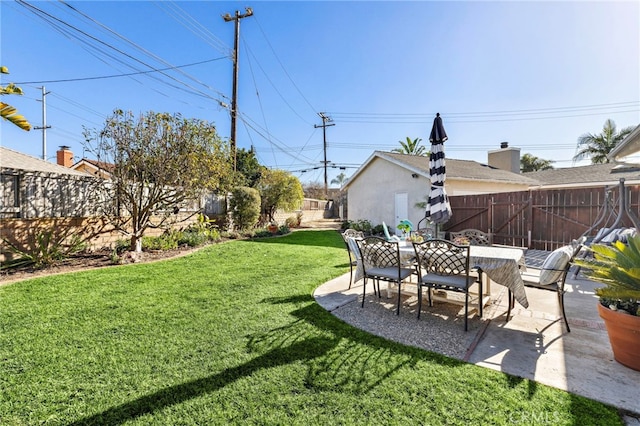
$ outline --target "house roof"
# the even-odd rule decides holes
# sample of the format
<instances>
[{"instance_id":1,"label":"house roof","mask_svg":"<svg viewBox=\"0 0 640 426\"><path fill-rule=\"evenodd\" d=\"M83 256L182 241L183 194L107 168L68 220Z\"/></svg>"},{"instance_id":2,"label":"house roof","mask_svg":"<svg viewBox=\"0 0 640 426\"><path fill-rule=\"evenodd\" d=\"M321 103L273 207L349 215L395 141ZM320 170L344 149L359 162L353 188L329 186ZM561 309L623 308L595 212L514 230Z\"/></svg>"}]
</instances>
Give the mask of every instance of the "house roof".
<instances>
[{"instance_id":1,"label":"house roof","mask_svg":"<svg viewBox=\"0 0 640 426\"><path fill-rule=\"evenodd\" d=\"M561 168L524 173L524 175L540 182L541 186L546 188L557 187L567 187L611 185L619 182L620 178L624 178L627 183L640 183L640 165L622 165L614 163L608 163L566 168Z\"/></svg>"},{"instance_id":2,"label":"house roof","mask_svg":"<svg viewBox=\"0 0 640 426\"><path fill-rule=\"evenodd\" d=\"M0 147L0 167L3 169L23 170L33 172L41 172L82 176L86 176L86 174L78 171L25 154L4 147Z\"/></svg>"},{"instance_id":3,"label":"house roof","mask_svg":"<svg viewBox=\"0 0 640 426\"><path fill-rule=\"evenodd\" d=\"M87 164L99 170L101 170L109 174L113 173L115 166L114 164L104 162L91 159L83 158L71 167L75 169L84 164Z\"/></svg>"},{"instance_id":4,"label":"house roof","mask_svg":"<svg viewBox=\"0 0 640 426\"><path fill-rule=\"evenodd\" d=\"M640 152L640 125L639 125L630 133L618 144L611 151L608 156L612 161L625 163L624 157L626 157ZM640 162L636 159L634 163L637 164Z\"/></svg>"},{"instance_id":5,"label":"house roof","mask_svg":"<svg viewBox=\"0 0 640 426\"><path fill-rule=\"evenodd\" d=\"M540 184L538 181L530 177L504 170L474 161L468 160L461 160L446 158L446 175L448 179L490 182L494 182L535 186ZM389 161L414 173L416 173L428 179L430 177L429 168L429 158L425 156L410 155L390 152L375 151L345 184L343 188L346 188L374 159L379 158Z\"/></svg>"}]
</instances>

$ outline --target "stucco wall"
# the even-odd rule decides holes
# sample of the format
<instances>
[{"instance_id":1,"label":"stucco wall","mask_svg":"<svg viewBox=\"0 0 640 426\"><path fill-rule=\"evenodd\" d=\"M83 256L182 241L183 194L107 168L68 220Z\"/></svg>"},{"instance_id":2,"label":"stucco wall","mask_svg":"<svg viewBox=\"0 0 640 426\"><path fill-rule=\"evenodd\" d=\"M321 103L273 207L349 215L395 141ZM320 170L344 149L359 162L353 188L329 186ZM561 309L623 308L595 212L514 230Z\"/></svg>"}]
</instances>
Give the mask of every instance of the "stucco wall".
<instances>
[{"instance_id":1,"label":"stucco wall","mask_svg":"<svg viewBox=\"0 0 640 426\"><path fill-rule=\"evenodd\" d=\"M397 224L395 213L395 197L397 193L407 193L407 204L408 218L400 218L411 220L416 227L418 223L424 216L424 210L416 207L416 203L423 202L428 194L430 184L424 176L413 178L410 171L386 161L376 158L357 177L350 185L348 189L348 220L368 219L374 225L381 224L384 220L392 232Z\"/></svg>"},{"instance_id":2,"label":"stucco wall","mask_svg":"<svg viewBox=\"0 0 640 426\"><path fill-rule=\"evenodd\" d=\"M384 220L392 232L398 222L395 216L395 194L400 193L407 193L408 203L408 218L417 227L420 220L426 215L423 209L415 207L415 204L426 201L430 190L430 181L425 176L412 177L412 172L404 168L382 159L376 158L349 184L348 193L348 219L353 221L361 219L367 219L374 225L381 224ZM479 194L527 190L529 186L519 184L449 178L444 185L449 196L460 195Z\"/></svg>"}]
</instances>

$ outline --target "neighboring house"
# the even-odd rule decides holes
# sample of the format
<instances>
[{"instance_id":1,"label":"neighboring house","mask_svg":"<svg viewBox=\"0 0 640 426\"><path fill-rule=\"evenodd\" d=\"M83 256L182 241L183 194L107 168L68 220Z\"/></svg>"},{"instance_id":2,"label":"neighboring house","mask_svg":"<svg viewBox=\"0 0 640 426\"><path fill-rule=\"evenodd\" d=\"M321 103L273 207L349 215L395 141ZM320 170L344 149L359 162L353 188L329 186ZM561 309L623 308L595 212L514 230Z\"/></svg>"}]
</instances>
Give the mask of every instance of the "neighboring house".
<instances>
[{"instance_id":1,"label":"neighboring house","mask_svg":"<svg viewBox=\"0 0 640 426\"><path fill-rule=\"evenodd\" d=\"M113 164L106 163L94 160L83 158L78 162L72 165L71 168L89 175L98 176L104 179L110 179L114 168Z\"/></svg>"},{"instance_id":2,"label":"neighboring house","mask_svg":"<svg viewBox=\"0 0 640 426\"><path fill-rule=\"evenodd\" d=\"M417 156L388 152L375 151L351 177L341 190L347 191L348 220L368 219L374 226L385 221L391 230L403 219L408 219L416 226L425 216L425 210L415 204L427 202L430 188L429 157ZM510 170L519 169L519 150L503 145L500 150L489 152L489 164L501 163L502 168L466 160L446 159L446 175L445 190L449 196L519 191L527 190L539 182Z\"/></svg>"},{"instance_id":3,"label":"neighboring house","mask_svg":"<svg viewBox=\"0 0 640 426\"><path fill-rule=\"evenodd\" d=\"M538 185L532 185L530 189L562 189L611 186L618 184L621 178L625 178L625 184L632 185L640 184L640 164L634 165L630 165L611 163L605 163L574 167L553 169L525 173L522 175L540 182Z\"/></svg>"},{"instance_id":4,"label":"neighboring house","mask_svg":"<svg viewBox=\"0 0 640 426\"><path fill-rule=\"evenodd\" d=\"M584 166L546 170L526 173L524 175L540 182L540 186L531 189L566 189L582 187L600 187L619 185L620 179L624 179L626 185L640 185L640 160L637 155L640 150L640 124L616 146L607 157L613 162L602 164L595 164Z\"/></svg>"},{"instance_id":5,"label":"neighboring house","mask_svg":"<svg viewBox=\"0 0 640 426\"><path fill-rule=\"evenodd\" d=\"M115 166L112 164L90 159L84 158L74 163L74 155L68 146L60 146L60 148L57 152L57 164L86 174L87 175L100 177L104 179L110 179Z\"/></svg>"},{"instance_id":6,"label":"neighboring house","mask_svg":"<svg viewBox=\"0 0 640 426\"><path fill-rule=\"evenodd\" d=\"M45 161L4 147L0 147L0 218L74 217L86 215L88 207L92 205L86 198L89 194L84 190L89 188L90 183L87 174Z\"/></svg>"}]
</instances>

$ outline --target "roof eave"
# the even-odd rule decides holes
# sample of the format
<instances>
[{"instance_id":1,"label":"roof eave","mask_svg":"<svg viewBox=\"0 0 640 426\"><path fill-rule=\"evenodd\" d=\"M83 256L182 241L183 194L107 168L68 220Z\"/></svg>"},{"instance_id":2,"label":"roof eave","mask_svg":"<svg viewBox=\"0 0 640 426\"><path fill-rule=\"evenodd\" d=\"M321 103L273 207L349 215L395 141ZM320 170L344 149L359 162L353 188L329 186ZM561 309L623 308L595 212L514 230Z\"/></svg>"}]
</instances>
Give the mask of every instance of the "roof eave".
<instances>
[{"instance_id":1,"label":"roof eave","mask_svg":"<svg viewBox=\"0 0 640 426\"><path fill-rule=\"evenodd\" d=\"M626 157L640 152L640 124L635 129L624 138L608 155L609 160L617 163L626 164L632 164L636 165L640 163L637 162L633 163L623 161L625 156Z\"/></svg>"}]
</instances>

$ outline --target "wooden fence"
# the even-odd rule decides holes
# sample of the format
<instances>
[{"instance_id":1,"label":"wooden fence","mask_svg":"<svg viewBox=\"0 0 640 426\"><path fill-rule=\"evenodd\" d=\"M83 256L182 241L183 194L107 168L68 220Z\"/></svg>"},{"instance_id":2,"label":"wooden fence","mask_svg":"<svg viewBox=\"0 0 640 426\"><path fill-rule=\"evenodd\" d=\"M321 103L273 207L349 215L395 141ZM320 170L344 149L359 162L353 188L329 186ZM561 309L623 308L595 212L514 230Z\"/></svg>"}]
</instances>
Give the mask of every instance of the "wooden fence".
<instances>
[{"instance_id":1,"label":"wooden fence","mask_svg":"<svg viewBox=\"0 0 640 426\"><path fill-rule=\"evenodd\" d=\"M534 249L551 250L568 243L583 235L594 235L602 227L637 227L637 218L640 214L640 185L625 186L622 182L616 186L552 190L533 190L516 192L458 196L453 196L449 198L453 213L453 218L442 227L444 231L458 231L470 228L478 229L492 234L494 243L526 247ZM624 197L620 198L621 191Z\"/></svg>"}]
</instances>

